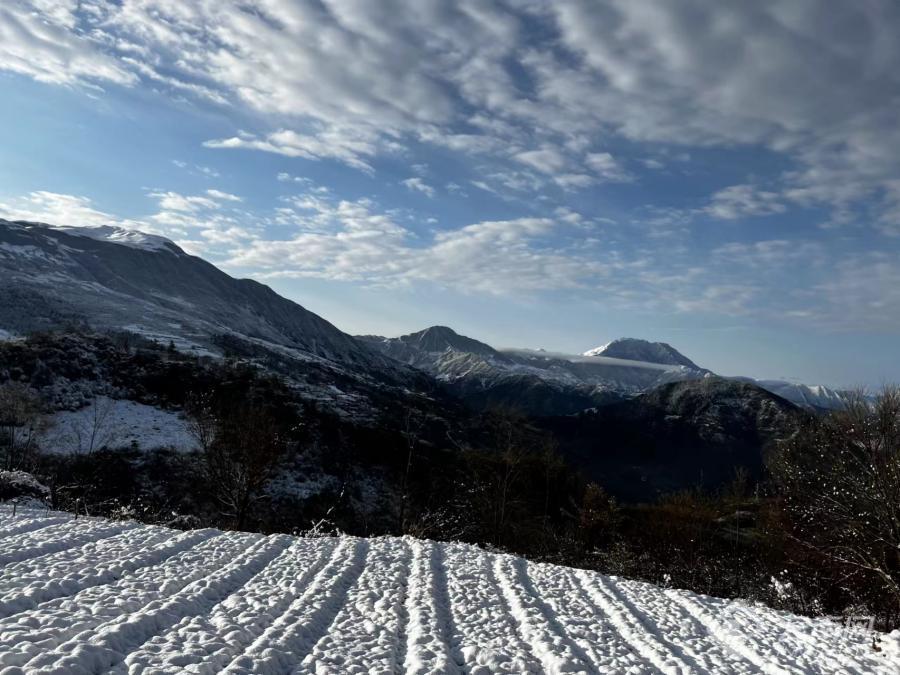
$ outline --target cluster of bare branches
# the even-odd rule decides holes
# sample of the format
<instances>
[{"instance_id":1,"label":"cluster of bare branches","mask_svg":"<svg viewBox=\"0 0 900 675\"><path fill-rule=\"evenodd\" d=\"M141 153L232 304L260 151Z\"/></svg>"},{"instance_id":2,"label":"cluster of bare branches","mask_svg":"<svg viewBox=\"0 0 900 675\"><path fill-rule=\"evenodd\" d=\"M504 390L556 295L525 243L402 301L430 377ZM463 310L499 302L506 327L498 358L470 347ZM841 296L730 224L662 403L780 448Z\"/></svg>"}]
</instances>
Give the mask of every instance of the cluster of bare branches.
<instances>
[{"instance_id":1,"label":"cluster of bare branches","mask_svg":"<svg viewBox=\"0 0 900 675\"><path fill-rule=\"evenodd\" d=\"M271 479L287 447L287 441L277 420L270 411L250 401L218 401L207 394L192 397L186 411L190 430L199 447L204 475L223 516L237 529L243 529L254 506L265 497L264 488Z\"/></svg>"},{"instance_id":2,"label":"cluster of bare branches","mask_svg":"<svg viewBox=\"0 0 900 675\"><path fill-rule=\"evenodd\" d=\"M0 463L0 468L9 471L27 469L33 461L38 449L38 440L47 423L42 411L41 401L37 393L25 385L17 382L8 382L0 386Z\"/></svg>"},{"instance_id":3,"label":"cluster of bare branches","mask_svg":"<svg viewBox=\"0 0 900 675\"><path fill-rule=\"evenodd\" d=\"M900 604L900 388L887 388L872 401L861 395L854 397L843 410L821 417L812 418L790 439L781 444L770 465L780 486L785 508L791 519L794 537L804 546L843 568L851 575L863 575L878 582Z\"/></svg>"}]
</instances>

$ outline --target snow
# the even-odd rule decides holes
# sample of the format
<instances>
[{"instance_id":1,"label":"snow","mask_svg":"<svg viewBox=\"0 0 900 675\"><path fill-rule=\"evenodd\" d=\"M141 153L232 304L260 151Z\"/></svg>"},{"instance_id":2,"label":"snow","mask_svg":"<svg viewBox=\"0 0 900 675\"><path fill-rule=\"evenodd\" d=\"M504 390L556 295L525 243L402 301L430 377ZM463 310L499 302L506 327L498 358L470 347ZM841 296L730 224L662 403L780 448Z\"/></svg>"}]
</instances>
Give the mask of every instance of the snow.
<instances>
[{"instance_id":1,"label":"snow","mask_svg":"<svg viewBox=\"0 0 900 675\"><path fill-rule=\"evenodd\" d=\"M591 363L632 368L640 368L670 372L681 372L685 370L684 366L656 363L596 355L585 353L580 355L557 352L551 352L544 350L535 350L520 348L501 348L499 352L529 358L549 360L562 360L574 363Z\"/></svg>"},{"instance_id":2,"label":"snow","mask_svg":"<svg viewBox=\"0 0 900 675\"><path fill-rule=\"evenodd\" d=\"M400 538L298 537L201 530L184 532L129 522L115 522L41 510L0 506L0 673L411 673L738 673L897 673L900 669L897 633L882 638L882 651L873 651L869 634L851 631L826 619L808 619L737 601L727 601L484 551L469 545Z\"/></svg>"},{"instance_id":3,"label":"snow","mask_svg":"<svg viewBox=\"0 0 900 675\"><path fill-rule=\"evenodd\" d=\"M130 230L113 226L55 226L54 228L70 235L79 236L101 241L118 244L132 248L148 251L163 251L174 252L180 250L171 240L161 236L149 234L135 230Z\"/></svg>"},{"instance_id":4,"label":"snow","mask_svg":"<svg viewBox=\"0 0 900 675\"><path fill-rule=\"evenodd\" d=\"M54 454L83 454L106 447L111 449L136 446L140 449L147 450L165 447L183 451L192 450L196 445L189 431L187 423L178 413L131 401L97 397L89 406L76 411L62 411L51 415L49 428L39 437L39 446L46 452Z\"/></svg>"}]
</instances>

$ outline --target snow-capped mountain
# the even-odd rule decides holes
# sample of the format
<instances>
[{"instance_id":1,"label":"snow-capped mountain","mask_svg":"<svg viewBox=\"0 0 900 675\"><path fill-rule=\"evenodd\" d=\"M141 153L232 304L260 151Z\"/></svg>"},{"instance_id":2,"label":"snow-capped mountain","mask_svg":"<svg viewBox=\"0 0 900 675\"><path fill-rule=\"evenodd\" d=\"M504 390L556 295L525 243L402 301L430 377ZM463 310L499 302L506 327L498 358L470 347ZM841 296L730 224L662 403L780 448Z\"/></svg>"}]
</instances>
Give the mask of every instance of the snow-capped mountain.
<instances>
[{"instance_id":1,"label":"snow-capped mountain","mask_svg":"<svg viewBox=\"0 0 900 675\"><path fill-rule=\"evenodd\" d=\"M705 370L678 365L638 362L618 358L586 356L582 357L535 350L511 349L498 350L480 341L461 335L444 326L434 326L418 332L396 338L386 338L378 336L359 336L360 341L405 364L424 370L445 383L460 397L477 407L486 407L500 404L516 406L532 414L546 415L569 414L646 391L667 382L703 377Z\"/></svg>"},{"instance_id":2,"label":"snow-capped mountain","mask_svg":"<svg viewBox=\"0 0 900 675\"><path fill-rule=\"evenodd\" d=\"M696 370L700 370L699 366L683 355L670 345L663 342L651 342L646 340L633 338L620 338L599 347L584 352L584 356L603 356L621 359L671 365L678 365Z\"/></svg>"},{"instance_id":3,"label":"snow-capped mountain","mask_svg":"<svg viewBox=\"0 0 900 675\"><path fill-rule=\"evenodd\" d=\"M498 404L513 405L536 415L568 414L645 392L666 383L703 378L711 374L668 344L624 337L580 355L559 354L538 350L498 349L439 325L394 339L375 336L350 337L322 318L255 281L234 279L201 258L189 255L167 238L115 227L61 227L0 219L0 282L5 290L0 307L0 329L15 333L83 323L96 328L124 329L206 353L220 351L223 340L234 340L278 354L278 358L317 362L317 367L341 368L355 378L372 374L407 377L409 365L438 379L463 399L479 408ZM801 406L826 410L843 405L844 393L833 390L768 380L756 384Z\"/></svg>"},{"instance_id":4,"label":"snow-capped mountain","mask_svg":"<svg viewBox=\"0 0 900 675\"><path fill-rule=\"evenodd\" d=\"M0 308L0 324L4 329L25 331L84 321L96 328L117 328L211 347L211 336L225 334L293 350L307 356L355 366L386 366L386 361L325 320L254 280L234 279L199 257L191 256L166 238L110 227L88 228L58 228L43 224L0 220L0 280L6 293Z\"/></svg>"},{"instance_id":5,"label":"snow-capped mountain","mask_svg":"<svg viewBox=\"0 0 900 675\"><path fill-rule=\"evenodd\" d=\"M831 388L821 385L809 385L782 380L760 379L737 377L732 379L751 382L802 407L815 410L837 410L843 408L853 394L849 391Z\"/></svg>"},{"instance_id":6,"label":"snow-capped mountain","mask_svg":"<svg viewBox=\"0 0 900 675\"><path fill-rule=\"evenodd\" d=\"M633 338L620 338L584 353L584 356L600 356L635 361L675 365L698 371L703 370L669 344ZM819 410L830 410L843 408L847 400L848 392L830 388L820 385L807 385L781 380L734 377L730 379L752 383L801 407Z\"/></svg>"}]
</instances>

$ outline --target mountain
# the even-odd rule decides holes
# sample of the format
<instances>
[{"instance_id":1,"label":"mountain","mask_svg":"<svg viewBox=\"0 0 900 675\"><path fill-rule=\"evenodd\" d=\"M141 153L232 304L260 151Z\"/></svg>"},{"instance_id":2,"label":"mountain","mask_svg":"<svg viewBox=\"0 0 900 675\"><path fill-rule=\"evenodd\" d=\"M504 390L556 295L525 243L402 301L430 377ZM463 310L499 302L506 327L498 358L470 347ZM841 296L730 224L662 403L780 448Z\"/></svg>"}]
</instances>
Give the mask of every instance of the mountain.
<instances>
[{"instance_id":1,"label":"mountain","mask_svg":"<svg viewBox=\"0 0 900 675\"><path fill-rule=\"evenodd\" d=\"M396 338L373 336L350 337L322 318L255 281L235 279L164 238L116 228L57 228L37 223L0 221L0 329L15 333L85 324L95 330L126 330L165 344L171 341L179 351L218 358L229 355L284 376L299 398L323 406L353 424L380 430L399 423L408 409L433 422L435 443L441 443L449 430L477 427L477 421L461 402L478 411L501 405L544 418L577 467L606 470L621 494L633 492L633 475L642 475L643 489L662 490L691 486L701 474L708 480L728 478L736 465L757 466L770 423L771 401L778 398L749 383L719 380L667 345L621 339L594 354L580 356L521 349L499 349L440 325ZM83 384L90 395L103 392L104 382L96 381L110 345L92 338L72 341L72 351L83 353L84 371L72 374L60 400L78 400ZM21 347L35 357L34 371L54 393L75 356L62 341ZM128 390L128 380L142 377L140 367L127 360L110 371L122 390ZM593 441L622 442L611 452L598 452ZM634 462L631 452L651 452L646 462Z\"/></svg>"},{"instance_id":2,"label":"mountain","mask_svg":"<svg viewBox=\"0 0 900 675\"><path fill-rule=\"evenodd\" d=\"M385 386L404 396L403 391L427 392L436 389L432 380L418 371L407 368L343 332L324 319L254 280L233 278L201 258L190 255L166 238L110 227L86 228L59 228L40 223L0 221L0 328L15 334L87 324L92 330L125 330L166 344L171 341L181 351L216 357L228 354L254 361L290 377L306 397L356 416L376 416L376 408L398 407L392 393L380 407L372 402L385 394Z\"/></svg>"},{"instance_id":3,"label":"mountain","mask_svg":"<svg viewBox=\"0 0 900 675\"><path fill-rule=\"evenodd\" d=\"M669 344L662 342L654 342L633 338L620 338L607 344L585 352L583 356L600 357L608 357L639 362L675 365L698 371L703 370ZM752 383L797 405L812 410L833 410L843 408L849 396L849 392L818 385L807 385L780 380L731 377L735 380Z\"/></svg>"},{"instance_id":4,"label":"mountain","mask_svg":"<svg viewBox=\"0 0 900 675\"><path fill-rule=\"evenodd\" d=\"M652 363L602 356L576 356L537 350L511 349L498 350L482 342L459 334L446 326L434 326L421 331L395 338L376 336L357 336L367 345L398 361L425 371L447 385L451 391L478 410L496 406L511 406L533 415L551 415L572 414L591 407L611 403L671 381L703 377L707 372L695 366Z\"/></svg>"},{"instance_id":5,"label":"mountain","mask_svg":"<svg viewBox=\"0 0 900 675\"><path fill-rule=\"evenodd\" d=\"M571 416L545 419L542 423L556 438L562 451L570 461L621 498L628 500L651 498L663 493L695 486L713 488L731 480L737 467L746 468L752 480L762 476L764 447L794 422L801 411L794 404L751 383L711 376L705 378L666 384L634 398Z\"/></svg>"},{"instance_id":6,"label":"mountain","mask_svg":"<svg viewBox=\"0 0 900 675\"><path fill-rule=\"evenodd\" d=\"M584 353L584 356L602 356L627 360L681 366L696 370L702 369L670 345L662 342L652 342L645 340L633 338L620 338Z\"/></svg>"},{"instance_id":7,"label":"mountain","mask_svg":"<svg viewBox=\"0 0 900 675\"><path fill-rule=\"evenodd\" d=\"M384 360L320 317L253 280L234 279L201 258L189 255L169 240L115 228L55 228L42 224L0 220L0 281L15 294L2 304L2 324L9 330L47 327L54 322L47 314L72 320L81 318L98 327L121 328L152 334L169 335L208 344L211 334L229 333L298 350L310 355L350 365L384 365ZM35 315L16 303L17 299L53 310Z\"/></svg>"},{"instance_id":8,"label":"mountain","mask_svg":"<svg viewBox=\"0 0 900 675\"><path fill-rule=\"evenodd\" d=\"M820 411L837 410L842 409L853 394L849 391L830 388L820 385L808 385L786 381L769 379L761 380L739 377L735 377L736 380L751 382L800 406L812 410Z\"/></svg>"}]
</instances>

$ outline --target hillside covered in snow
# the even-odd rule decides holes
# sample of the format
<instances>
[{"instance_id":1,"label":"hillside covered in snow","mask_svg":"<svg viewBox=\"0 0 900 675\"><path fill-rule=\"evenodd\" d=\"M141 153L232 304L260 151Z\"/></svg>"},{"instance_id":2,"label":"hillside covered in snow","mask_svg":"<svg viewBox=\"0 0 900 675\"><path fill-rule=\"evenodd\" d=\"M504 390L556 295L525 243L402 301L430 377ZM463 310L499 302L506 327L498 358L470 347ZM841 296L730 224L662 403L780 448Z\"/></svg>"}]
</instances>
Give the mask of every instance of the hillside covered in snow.
<instances>
[{"instance_id":1,"label":"hillside covered in snow","mask_svg":"<svg viewBox=\"0 0 900 675\"><path fill-rule=\"evenodd\" d=\"M343 673L362 672L395 673L896 673L900 667L896 636L884 636L873 650L871 633L849 630L826 619L809 619L735 601L727 601L484 551L468 545L393 538L364 539L345 537L303 538L205 530L186 531L51 512L0 506L0 672L33 673Z\"/></svg>"}]
</instances>

